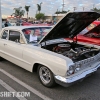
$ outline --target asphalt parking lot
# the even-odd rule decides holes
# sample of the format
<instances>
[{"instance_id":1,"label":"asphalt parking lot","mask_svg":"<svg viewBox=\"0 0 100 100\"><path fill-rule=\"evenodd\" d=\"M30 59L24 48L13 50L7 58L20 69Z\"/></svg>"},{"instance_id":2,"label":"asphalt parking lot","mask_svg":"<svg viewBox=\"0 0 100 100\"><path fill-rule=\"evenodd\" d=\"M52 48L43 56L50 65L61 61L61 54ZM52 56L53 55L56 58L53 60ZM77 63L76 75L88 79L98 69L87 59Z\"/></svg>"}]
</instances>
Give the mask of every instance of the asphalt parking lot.
<instances>
[{"instance_id":1,"label":"asphalt parking lot","mask_svg":"<svg viewBox=\"0 0 100 100\"><path fill-rule=\"evenodd\" d=\"M37 73L31 73L23 69L16 65L9 62L9 61L3 60L5 61L0 62L0 92L8 91L25 92L30 92L30 96L28 97L23 98L13 97L0 97L0 100L44 100L42 99L47 100L100 100L100 69L94 74L86 78L86 79L79 83L74 85L67 88L63 87L59 85L53 88L47 88L42 85L39 81L37 75Z\"/></svg>"}]
</instances>

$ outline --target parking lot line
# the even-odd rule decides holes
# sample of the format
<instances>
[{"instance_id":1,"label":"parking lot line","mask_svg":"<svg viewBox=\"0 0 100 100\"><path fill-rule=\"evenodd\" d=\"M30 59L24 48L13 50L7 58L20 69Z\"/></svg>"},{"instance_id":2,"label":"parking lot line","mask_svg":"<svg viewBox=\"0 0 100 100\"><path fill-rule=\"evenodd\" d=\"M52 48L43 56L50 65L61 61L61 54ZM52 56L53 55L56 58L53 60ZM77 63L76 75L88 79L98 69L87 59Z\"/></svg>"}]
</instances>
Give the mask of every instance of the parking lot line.
<instances>
[{"instance_id":1,"label":"parking lot line","mask_svg":"<svg viewBox=\"0 0 100 100\"><path fill-rule=\"evenodd\" d=\"M6 89L10 92L12 93L17 93L17 91L16 91L11 87L3 81L0 79L0 84ZM20 100L27 100L27 99L23 97L19 97L15 94L14 95L16 96L12 96L18 98Z\"/></svg>"},{"instance_id":2,"label":"parking lot line","mask_svg":"<svg viewBox=\"0 0 100 100\"><path fill-rule=\"evenodd\" d=\"M0 69L0 71L9 77L13 80L17 82L17 83L21 85L30 91L34 94L38 96L44 100L52 100L52 99L44 95L35 89L23 82L15 77L4 70L2 69Z\"/></svg>"}]
</instances>

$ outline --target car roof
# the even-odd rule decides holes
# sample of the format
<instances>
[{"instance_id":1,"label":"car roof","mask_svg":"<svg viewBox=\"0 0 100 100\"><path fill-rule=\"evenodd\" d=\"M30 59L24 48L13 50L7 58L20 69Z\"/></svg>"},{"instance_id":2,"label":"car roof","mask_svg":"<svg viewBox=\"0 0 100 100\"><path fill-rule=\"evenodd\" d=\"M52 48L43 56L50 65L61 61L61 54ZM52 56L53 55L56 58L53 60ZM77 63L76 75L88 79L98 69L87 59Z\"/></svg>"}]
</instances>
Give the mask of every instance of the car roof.
<instances>
[{"instance_id":1,"label":"car roof","mask_svg":"<svg viewBox=\"0 0 100 100\"><path fill-rule=\"evenodd\" d=\"M6 29L12 29L15 30L13 29L18 30L22 30L26 28L32 28L45 27L53 27L51 26L11 26L3 28L3 30Z\"/></svg>"}]
</instances>

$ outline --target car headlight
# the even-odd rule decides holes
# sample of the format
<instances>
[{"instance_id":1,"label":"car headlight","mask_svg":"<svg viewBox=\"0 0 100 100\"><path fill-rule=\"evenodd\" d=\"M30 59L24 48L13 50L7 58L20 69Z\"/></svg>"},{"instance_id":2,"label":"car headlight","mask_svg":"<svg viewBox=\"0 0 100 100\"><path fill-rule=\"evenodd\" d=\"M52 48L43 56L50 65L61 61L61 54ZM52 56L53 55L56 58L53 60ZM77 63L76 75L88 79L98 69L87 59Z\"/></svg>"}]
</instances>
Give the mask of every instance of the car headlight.
<instances>
[{"instance_id":1,"label":"car headlight","mask_svg":"<svg viewBox=\"0 0 100 100\"><path fill-rule=\"evenodd\" d=\"M78 72L79 70L80 72L81 65L79 64L77 65L73 65L69 66L69 70L67 72L68 77L69 76L73 74Z\"/></svg>"},{"instance_id":2,"label":"car headlight","mask_svg":"<svg viewBox=\"0 0 100 100\"><path fill-rule=\"evenodd\" d=\"M68 76L74 74L74 70L75 66L73 65L72 64L69 68L69 71L68 69L67 74Z\"/></svg>"}]
</instances>

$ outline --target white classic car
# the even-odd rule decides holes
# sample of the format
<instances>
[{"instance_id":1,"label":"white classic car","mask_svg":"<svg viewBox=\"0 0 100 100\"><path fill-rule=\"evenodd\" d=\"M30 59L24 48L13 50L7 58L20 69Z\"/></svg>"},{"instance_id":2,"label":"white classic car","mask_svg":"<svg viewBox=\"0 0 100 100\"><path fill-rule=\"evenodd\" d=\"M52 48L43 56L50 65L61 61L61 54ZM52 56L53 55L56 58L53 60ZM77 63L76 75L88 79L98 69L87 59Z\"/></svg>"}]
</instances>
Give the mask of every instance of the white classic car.
<instances>
[{"instance_id":1,"label":"white classic car","mask_svg":"<svg viewBox=\"0 0 100 100\"><path fill-rule=\"evenodd\" d=\"M31 72L33 72L37 71L39 79L42 84L47 87L51 87L55 85L55 83L57 83L61 85L66 87L84 78L88 75L96 71L100 66L100 50L99 48L94 46L90 46L89 44L84 45L83 43L77 43L77 39L76 37L76 41L70 42L64 39L65 38L73 38L92 22L97 19L100 15L99 13L93 12L70 12L64 16L51 30L51 27L49 26L13 26L2 29L0 37L0 55L1 59L4 58L25 69Z\"/></svg>"}]
</instances>

